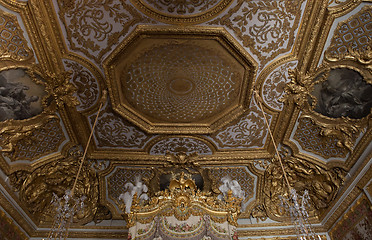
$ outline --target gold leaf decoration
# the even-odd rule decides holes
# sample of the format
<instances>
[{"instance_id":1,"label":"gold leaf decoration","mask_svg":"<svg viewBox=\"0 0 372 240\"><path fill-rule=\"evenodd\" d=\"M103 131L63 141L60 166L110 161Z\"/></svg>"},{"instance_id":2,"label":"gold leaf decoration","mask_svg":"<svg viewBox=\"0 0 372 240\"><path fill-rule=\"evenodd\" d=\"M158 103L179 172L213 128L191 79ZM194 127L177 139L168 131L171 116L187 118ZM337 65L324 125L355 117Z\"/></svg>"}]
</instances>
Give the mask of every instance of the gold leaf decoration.
<instances>
[{"instance_id":1,"label":"gold leaf decoration","mask_svg":"<svg viewBox=\"0 0 372 240\"><path fill-rule=\"evenodd\" d=\"M307 161L290 156L288 152L284 154L283 161L284 168L291 186L298 192L302 194L305 189L309 190L309 195L311 200L311 204L313 208L310 212L315 213L313 210L321 211L327 208L335 198L344 181L346 172L343 169L336 167L328 169ZM274 160L272 164L268 166L267 170L265 172L264 195L264 200L265 208L272 218L280 219L287 216L286 214L280 206L281 201L279 196L287 197L288 193L288 188L283 180L283 171L281 168L278 160Z\"/></svg>"},{"instance_id":2,"label":"gold leaf decoration","mask_svg":"<svg viewBox=\"0 0 372 240\"><path fill-rule=\"evenodd\" d=\"M79 111L80 110L85 110L92 106L97 102L99 94L99 86L97 81L93 75L88 69L76 62L69 60L64 60L64 63L67 70L72 72L71 81L76 87L76 94L81 104L77 107Z\"/></svg>"},{"instance_id":3,"label":"gold leaf decoration","mask_svg":"<svg viewBox=\"0 0 372 240\"><path fill-rule=\"evenodd\" d=\"M294 1L285 0L273 1L251 1L239 0L234 7L231 8L227 14L222 17L212 21L210 24L221 24L232 30L241 41L244 46L258 56L262 66L280 54L289 51L295 39L295 31L299 25L300 20L302 16L302 11L304 0Z\"/></svg>"},{"instance_id":4,"label":"gold leaf decoration","mask_svg":"<svg viewBox=\"0 0 372 240\"><path fill-rule=\"evenodd\" d=\"M14 147L14 151L11 157L12 161L23 160L28 160L30 161L57 151L61 143L66 139L62 129L62 127L58 118L51 118L50 120L38 128L32 130L32 134L27 138L20 139Z\"/></svg>"},{"instance_id":5,"label":"gold leaf decoration","mask_svg":"<svg viewBox=\"0 0 372 240\"><path fill-rule=\"evenodd\" d=\"M14 151L14 148L18 142L22 139L30 143L32 140L32 135L35 130L40 129L50 119L59 118L55 115L48 115L39 121L35 123L22 125L23 124L14 124L14 120L9 120L0 123L0 146L2 147L1 152L10 152Z\"/></svg>"},{"instance_id":6,"label":"gold leaf decoration","mask_svg":"<svg viewBox=\"0 0 372 240\"><path fill-rule=\"evenodd\" d=\"M212 139L217 142L220 148L248 148L256 146L261 147L264 145L264 140L267 134L266 128L262 126L264 126L264 120L261 112L253 100L249 109L246 114L241 117L238 121L228 125L224 128L211 135ZM269 121L271 120L271 116L267 116Z\"/></svg>"},{"instance_id":7,"label":"gold leaf decoration","mask_svg":"<svg viewBox=\"0 0 372 240\"><path fill-rule=\"evenodd\" d=\"M320 133L318 133L322 136L329 137L334 137L338 139L337 144L338 147L343 147L351 151L353 150L354 143L359 133L360 133L362 128L362 124L361 124L350 119L351 118L342 117L343 122L339 124L332 124L322 123L318 121L316 121L312 118L308 116L303 116L303 118L307 118L309 119L321 129Z\"/></svg>"},{"instance_id":8,"label":"gold leaf decoration","mask_svg":"<svg viewBox=\"0 0 372 240\"><path fill-rule=\"evenodd\" d=\"M59 16L62 22L64 23L67 34L67 38L70 44L70 48L81 52L98 62L100 62L103 55L107 53L114 44L118 43L120 37L126 35L130 27L131 27L140 22L146 22L146 19L136 11L134 7L124 1L112 0L102 0L104 1L93 0L73 1L66 0L62 1L58 1L59 7Z\"/></svg>"},{"instance_id":9,"label":"gold leaf decoration","mask_svg":"<svg viewBox=\"0 0 372 240\"><path fill-rule=\"evenodd\" d=\"M75 180L79 166L79 159L73 155L66 158L48 163L34 170L23 183L20 193L20 199L24 202L28 209L39 222L52 222L54 218L54 206L50 204L54 192L59 197L64 195L66 189L71 189ZM74 192L76 197L86 196L87 198L84 202L85 207L82 212L77 215L74 220L83 223L91 221L96 211L98 199L98 180L94 171L85 164L82 169Z\"/></svg>"},{"instance_id":10,"label":"gold leaf decoration","mask_svg":"<svg viewBox=\"0 0 372 240\"><path fill-rule=\"evenodd\" d=\"M339 23L335 31L331 41L330 47L325 52L326 56L341 56L349 53L349 49L364 51L369 47L370 47L371 41L372 28L370 26L372 19L372 6L365 6L356 14L344 21ZM336 0L336 4L338 1Z\"/></svg>"},{"instance_id":11,"label":"gold leaf decoration","mask_svg":"<svg viewBox=\"0 0 372 240\"><path fill-rule=\"evenodd\" d=\"M303 150L319 155L326 159L338 157L338 158L342 158L346 157L347 151L345 148L339 147L338 142L343 140L340 140L334 136L329 136L325 137L325 135L321 133L322 129L310 118L303 117L298 120L298 124L299 123L294 136L294 139L299 143Z\"/></svg>"},{"instance_id":12,"label":"gold leaf decoration","mask_svg":"<svg viewBox=\"0 0 372 240\"><path fill-rule=\"evenodd\" d=\"M25 61L33 58L33 52L28 48L27 43L23 35L22 29L21 29L17 20L16 16L10 14L1 10L0 11L0 59L5 60L9 59L17 61Z\"/></svg>"}]
</instances>

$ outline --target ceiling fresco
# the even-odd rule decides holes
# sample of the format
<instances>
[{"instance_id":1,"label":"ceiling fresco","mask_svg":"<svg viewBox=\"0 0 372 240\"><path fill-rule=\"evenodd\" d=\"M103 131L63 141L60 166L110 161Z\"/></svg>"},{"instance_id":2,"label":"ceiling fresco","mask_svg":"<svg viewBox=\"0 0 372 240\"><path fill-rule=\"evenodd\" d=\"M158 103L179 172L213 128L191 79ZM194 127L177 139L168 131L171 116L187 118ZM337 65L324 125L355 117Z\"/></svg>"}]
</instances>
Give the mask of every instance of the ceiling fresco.
<instances>
[{"instance_id":1,"label":"ceiling fresco","mask_svg":"<svg viewBox=\"0 0 372 240\"><path fill-rule=\"evenodd\" d=\"M87 237L97 239L123 239L128 235L118 198L126 183L133 182L138 174L155 190L160 183L160 174L168 174L177 164L195 169L207 180L205 187L216 193L221 178L228 175L240 183L245 193L245 209L239 216L238 234L241 239L271 239L293 235L288 214L281 208L279 195L287 190L270 135L271 131L279 149L290 184L301 194L307 188L311 199L311 218L315 230L324 237L339 234L340 225L348 221L339 219L351 204L365 204L370 194L364 189L371 178L372 138L372 0L366 0L188 0L184 1L146 0L0 0L0 210L20 228L23 236L34 239L45 238L52 224L53 206L49 204L54 194L61 196L72 184L95 121L98 116L76 191L77 196L87 195L89 203L74 221L69 237ZM266 116L270 129L265 124Z\"/></svg>"}]
</instances>

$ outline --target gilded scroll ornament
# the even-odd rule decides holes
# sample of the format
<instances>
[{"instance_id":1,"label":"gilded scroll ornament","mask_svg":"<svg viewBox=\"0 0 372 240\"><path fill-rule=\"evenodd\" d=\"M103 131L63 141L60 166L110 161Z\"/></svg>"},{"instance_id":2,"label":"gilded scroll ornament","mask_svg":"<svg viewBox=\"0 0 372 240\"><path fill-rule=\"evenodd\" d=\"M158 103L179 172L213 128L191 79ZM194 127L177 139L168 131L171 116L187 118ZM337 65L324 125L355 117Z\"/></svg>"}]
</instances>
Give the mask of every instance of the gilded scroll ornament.
<instances>
[{"instance_id":1,"label":"gilded scroll ornament","mask_svg":"<svg viewBox=\"0 0 372 240\"><path fill-rule=\"evenodd\" d=\"M336 145L341 148L345 148L350 151L352 151L356 139L363 128L361 123L356 122L346 117L341 117L342 123L337 124L325 123L320 122L315 120L309 116L303 116L300 118L306 118L311 120L314 124L322 130L319 132L320 136L329 137L338 139Z\"/></svg>"},{"instance_id":2,"label":"gilded scroll ornament","mask_svg":"<svg viewBox=\"0 0 372 240\"><path fill-rule=\"evenodd\" d=\"M195 24L206 21L216 16L224 10L231 4L231 0L164 0L130 0L139 10L151 17L163 22L175 24Z\"/></svg>"},{"instance_id":3,"label":"gilded scroll ornament","mask_svg":"<svg viewBox=\"0 0 372 240\"><path fill-rule=\"evenodd\" d=\"M129 29L139 22L148 22L148 20L138 13L136 9L125 1L113 0L101 0L103 1L94 0L72 1L65 0L63 1L58 1L59 9L59 16L66 29L68 41L72 50L76 50L82 52L97 62L100 62L103 55L109 51L113 45L117 44L121 36L126 35Z\"/></svg>"},{"instance_id":4,"label":"gilded scroll ornament","mask_svg":"<svg viewBox=\"0 0 372 240\"><path fill-rule=\"evenodd\" d=\"M30 172L22 170L18 171L17 171L9 175L10 184L15 192L19 192L20 191L23 184L26 179L30 173Z\"/></svg>"},{"instance_id":5,"label":"gilded scroll ornament","mask_svg":"<svg viewBox=\"0 0 372 240\"><path fill-rule=\"evenodd\" d=\"M27 208L33 215L38 222L43 223L48 223L53 221L54 217L54 207L50 205L53 195L53 193L60 197L64 195L67 189L71 189L75 179L75 177L79 167L78 160L75 156L69 156L69 157L43 165L35 170L27 177L22 186L20 193L20 198L25 204ZM83 167L76 185L75 194L78 197L86 196L85 206L83 210L79 212L74 220L76 222L85 223L91 221L97 209L98 195L98 180L94 171L85 164Z\"/></svg>"},{"instance_id":6,"label":"gilded scroll ornament","mask_svg":"<svg viewBox=\"0 0 372 240\"><path fill-rule=\"evenodd\" d=\"M304 0L294 1L289 0L271 1L252 1L238 0L236 5L229 9L228 13L220 18L215 19L209 24L218 24L223 25L232 30L237 35L243 46L249 48L259 59L262 66L282 53L289 51L295 39L295 32L299 25L302 14Z\"/></svg>"},{"instance_id":7,"label":"gilded scroll ornament","mask_svg":"<svg viewBox=\"0 0 372 240\"><path fill-rule=\"evenodd\" d=\"M285 87L286 94L281 101L293 102L304 113L303 117L308 118L321 129L320 135L326 137L334 137L338 139L337 146L352 151L356 139L371 117L372 101L371 63L371 48L369 47L362 51L350 49L346 54L334 55L325 57L325 62L313 73L304 73L297 69L293 70L288 70L292 81Z\"/></svg>"},{"instance_id":8,"label":"gilded scroll ornament","mask_svg":"<svg viewBox=\"0 0 372 240\"><path fill-rule=\"evenodd\" d=\"M135 193L129 214L127 214L127 219L128 227L132 227L137 222L144 224L152 222L156 216L173 216L180 221L186 221L191 215L196 216L202 216L206 214L210 216L213 221L221 223L227 221L233 226L237 226L237 218L240 211L240 206L241 200L232 196L231 190L223 201L218 200L214 197L210 197L210 193L197 191L195 187L195 182L190 178L183 178L186 176L182 173L174 176L170 183L170 186L176 186L167 190L156 193L154 197L150 198L147 202L140 201L137 195ZM125 205L122 205L122 209L125 213Z\"/></svg>"},{"instance_id":9,"label":"gilded scroll ornament","mask_svg":"<svg viewBox=\"0 0 372 240\"><path fill-rule=\"evenodd\" d=\"M152 145L150 151L149 149L150 154L157 155L162 155L166 152L168 151L174 153L176 153L182 151L187 153L196 152L199 154L205 155L209 155L213 153L212 147L209 145L207 141L192 137L187 136L184 137L168 137L164 139L160 140L159 139L156 143Z\"/></svg>"},{"instance_id":10,"label":"gilded scroll ornament","mask_svg":"<svg viewBox=\"0 0 372 240\"><path fill-rule=\"evenodd\" d=\"M307 161L290 156L288 152L285 152L283 159L283 164L290 184L296 191L301 193L307 190L309 194L313 208L312 211L315 214L314 210L321 212L329 206L336 196L345 179L345 171L336 167L328 169ZM265 208L271 218L281 219L283 217L287 214L281 206L281 200L279 196L287 197L288 188L283 181L283 173L278 160L274 160L265 172L264 195L264 200Z\"/></svg>"},{"instance_id":11,"label":"gilded scroll ornament","mask_svg":"<svg viewBox=\"0 0 372 240\"><path fill-rule=\"evenodd\" d=\"M303 150L316 154L323 157L324 159L337 158L345 158L348 153L347 149L338 146L338 142L343 140L336 137L331 136L325 137L321 135L322 129L315 123L309 118L304 117L299 119L297 128L295 133L293 137L300 145Z\"/></svg>"},{"instance_id":12,"label":"gilded scroll ornament","mask_svg":"<svg viewBox=\"0 0 372 240\"><path fill-rule=\"evenodd\" d=\"M76 86L76 94L81 104L76 108L79 110L85 110L91 107L97 102L99 94L99 86L97 81L93 75L88 69L76 62L69 60L64 60L64 64L66 69L72 72L71 78L71 82Z\"/></svg>"},{"instance_id":13,"label":"gilded scroll ornament","mask_svg":"<svg viewBox=\"0 0 372 240\"><path fill-rule=\"evenodd\" d=\"M8 120L4 122L0 122L0 145L1 147L0 152L5 152L10 153L14 151L17 144L21 139L29 143L35 139L33 135L36 130L42 128L46 123L52 119L60 119L55 115L47 115L38 122L36 122L29 124L22 125L14 123L14 120Z\"/></svg>"}]
</instances>

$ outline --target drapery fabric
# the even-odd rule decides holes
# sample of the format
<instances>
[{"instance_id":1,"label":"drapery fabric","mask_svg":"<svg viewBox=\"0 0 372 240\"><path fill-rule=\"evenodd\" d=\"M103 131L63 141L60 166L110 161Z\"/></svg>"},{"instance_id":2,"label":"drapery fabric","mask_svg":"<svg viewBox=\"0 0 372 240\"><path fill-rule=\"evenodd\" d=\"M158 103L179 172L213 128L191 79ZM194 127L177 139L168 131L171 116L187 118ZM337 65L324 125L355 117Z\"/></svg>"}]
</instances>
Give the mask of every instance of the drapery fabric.
<instances>
[{"instance_id":1,"label":"drapery fabric","mask_svg":"<svg viewBox=\"0 0 372 240\"><path fill-rule=\"evenodd\" d=\"M191 215L187 220L183 221L178 220L173 216L157 216L151 223L143 224L138 222L129 229L128 239L148 240L152 239L165 240L178 240L182 239L195 240L217 240L238 239L237 234L236 227L228 223L227 221L220 223L213 221L208 215L198 216Z\"/></svg>"}]
</instances>

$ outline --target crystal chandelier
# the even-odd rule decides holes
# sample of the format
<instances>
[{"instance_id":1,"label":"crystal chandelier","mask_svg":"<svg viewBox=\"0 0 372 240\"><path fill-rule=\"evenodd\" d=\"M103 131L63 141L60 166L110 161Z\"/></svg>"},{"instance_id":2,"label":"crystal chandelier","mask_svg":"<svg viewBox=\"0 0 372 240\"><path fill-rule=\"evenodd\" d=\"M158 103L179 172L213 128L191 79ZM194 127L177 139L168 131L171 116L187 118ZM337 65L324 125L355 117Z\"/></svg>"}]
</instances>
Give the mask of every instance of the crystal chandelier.
<instances>
[{"instance_id":1,"label":"crystal chandelier","mask_svg":"<svg viewBox=\"0 0 372 240\"><path fill-rule=\"evenodd\" d=\"M262 106L262 101L256 89L254 93L256 101L258 104L263 115L268 131L276 152L277 158L280 164L287 187L288 187L289 193L288 197L280 196L282 205L290 215L292 222L295 227L297 238L301 240L321 240L321 237L319 235L315 234L311 227L309 219L309 215L306 209L307 205L308 207L310 198L307 189L302 196L297 193L295 189L291 187L278 150L272 133L267 119Z\"/></svg>"},{"instance_id":2,"label":"crystal chandelier","mask_svg":"<svg viewBox=\"0 0 372 240\"><path fill-rule=\"evenodd\" d=\"M51 203L56 208L54 220L52 227L48 234L47 240L67 239L68 235L68 231L71 224L75 215L84 208L84 201L86 198L85 196L77 197L74 194L76 187L77 182L79 178L80 174L87 152L98 118L103 105L106 101L107 97L107 91L104 89L97 114L91 131L85 148L84 153L81 159L78 171L73 185L72 190L67 189L63 197L59 197L53 192L53 197Z\"/></svg>"}]
</instances>

